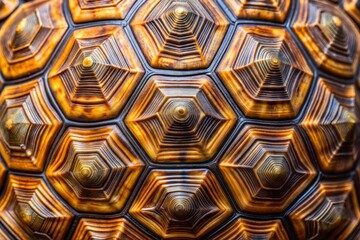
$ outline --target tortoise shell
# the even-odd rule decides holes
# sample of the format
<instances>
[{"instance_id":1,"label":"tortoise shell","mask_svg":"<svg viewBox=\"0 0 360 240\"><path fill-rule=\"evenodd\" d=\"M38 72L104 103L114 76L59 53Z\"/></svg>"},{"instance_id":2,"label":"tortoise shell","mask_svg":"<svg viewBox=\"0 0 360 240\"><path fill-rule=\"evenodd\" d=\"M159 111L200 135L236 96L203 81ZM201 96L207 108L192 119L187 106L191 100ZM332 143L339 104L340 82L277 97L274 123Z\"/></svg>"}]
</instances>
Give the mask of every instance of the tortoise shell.
<instances>
[{"instance_id":1,"label":"tortoise shell","mask_svg":"<svg viewBox=\"0 0 360 240\"><path fill-rule=\"evenodd\" d=\"M277 240L296 239L360 239L359 99L360 75L360 0L354 0L140 0L0 0L0 239L261 239Z\"/></svg>"}]
</instances>

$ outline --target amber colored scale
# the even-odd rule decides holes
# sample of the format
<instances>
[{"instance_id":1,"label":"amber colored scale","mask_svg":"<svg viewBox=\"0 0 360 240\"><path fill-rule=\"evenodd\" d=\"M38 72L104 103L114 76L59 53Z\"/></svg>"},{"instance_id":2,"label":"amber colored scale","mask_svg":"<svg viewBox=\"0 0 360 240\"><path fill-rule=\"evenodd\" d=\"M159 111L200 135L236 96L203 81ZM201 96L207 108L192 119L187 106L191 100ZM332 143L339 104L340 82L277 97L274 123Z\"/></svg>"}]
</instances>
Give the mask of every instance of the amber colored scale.
<instances>
[{"instance_id":1,"label":"amber colored scale","mask_svg":"<svg viewBox=\"0 0 360 240\"><path fill-rule=\"evenodd\" d=\"M360 0L49 0L0 0L0 239L111 240L186 239L247 240L360 240L360 88Z\"/></svg>"}]
</instances>

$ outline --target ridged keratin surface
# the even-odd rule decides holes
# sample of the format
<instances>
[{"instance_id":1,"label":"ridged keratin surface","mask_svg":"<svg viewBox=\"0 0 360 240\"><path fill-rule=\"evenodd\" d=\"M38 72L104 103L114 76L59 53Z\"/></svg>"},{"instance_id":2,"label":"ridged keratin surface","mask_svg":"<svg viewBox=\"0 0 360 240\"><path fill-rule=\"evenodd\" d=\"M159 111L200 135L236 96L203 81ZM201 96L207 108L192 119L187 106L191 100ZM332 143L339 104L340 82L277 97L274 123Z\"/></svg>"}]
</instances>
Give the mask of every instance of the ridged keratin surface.
<instances>
[{"instance_id":1,"label":"ridged keratin surface","mask_svg":"<svg viewBox=\"0 0 360 240\"><path fill-rule=\"evenodd\" d=\"M161 239L272 240L355 240L360 239L360 171L359 161L360 137L359 119L360 93L360 0L89 0L0 0L0 239L136 240Z\"/></svg>"}]
</instances>

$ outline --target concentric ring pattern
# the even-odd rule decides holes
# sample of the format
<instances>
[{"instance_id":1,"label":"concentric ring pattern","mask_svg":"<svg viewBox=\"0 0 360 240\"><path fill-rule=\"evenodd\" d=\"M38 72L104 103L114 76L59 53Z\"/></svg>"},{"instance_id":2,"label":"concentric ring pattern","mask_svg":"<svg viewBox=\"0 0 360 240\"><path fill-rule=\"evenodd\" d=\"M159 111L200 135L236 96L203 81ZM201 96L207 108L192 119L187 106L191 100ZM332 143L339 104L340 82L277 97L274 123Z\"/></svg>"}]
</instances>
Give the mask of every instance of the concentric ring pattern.
<instances>
[{"instance_id":1,"label":"concentric ring pattern","mask_svg":"<svg viewBox=\"0 0 360 240\"><path fill-rule=\"evenodd\" d=\"M339 7L327 1L315 0L310 1L306 0L300 2L299 13L292 27L299 38L303 43L316 63L318 67L331 74L335 74L342 77L353 77L357 70L359 59L360 44L358 40L360 36L358 29L355 25L345 14Z\"/></svg>"},{"instance_id":2,"label":"concentric ring pattern","mask_svg":"<svg viewBox=\"0 0 360 240\"><path fill-rule=\"evenodd\" d=\"M267 213L280 212L284 211L291 203L313 179L316 175L316 171L307 152L303 141L297 130L293 128L281 128L273 129L249 125L239 132L219 163L219 167L224 177L232 192L234 198L240 208L246 211Z\"/></svg>"},{"instance_id":3,"label":"concentric ring pattern","mask_svg":"<svg viewBox=\"0 0 360 240\"><path fill-rule=\"evenodd\" d=\"M53 141L57 132L61 124L61 120L49 103L42 79L37 79L23 84L15 85L5 87L0 95L0 122L1 126L0 145L0 149L4 160L8 165L10 169L26 171L36 171L41 172L44 166L47 157L48 149Z\"/></svg>"},{"instance_id":4,"label":"concentric ring pattern","mask_svg":"<svg viewBox=\"0 0 360 240\"><path fill-rule=\"evenodd\" d=\"M22 177L14 175L10 175L6 188L6 197L2 198L0 205L1 215L0 214L1 221L7 225L20 239L61 239L65 237L67 229L70 227L71 223L72 215L52 194L42 179L33 177Z\"/></svg>"},{"instance_id":5,"label":"concentric ring pattern","mask_svg":"<svg viewBox=\"0 0 360 240\"><path fill-rule=\"evenodd\" d=\"M41 70L47 63L52 53L64 34L68 26L61 9L62 1L57 0L49 1L44 0L42 1L36 1L32 3L26 3L22 5L5 21L0 33L1 40L0 55L0 64L3 75L8 78L17 78Z\"/></svg>"},{"instance_id":6,"label":"concentric ring pattern","mask_svg":"<svg viewBox=\"0 0 360 240\"><path fill-rule=\"evenodd\" d=\"M141 95L130 111L126 119L127 125L149 155L154 161L161 162L199 162L209 160L217 151L220 145L230 132L236 121L236 116L231 107L221 93L217 88L212 79L206 76L186 77L175 79L171 77L153 76L148 82L143 90Z\"/></svg>"},{"instance_id":7,"label":"concentric ring pattern","mask_svg":"<svg viewBox=\"0 0 360 240\"><path fill-rule=\"evenodd\" d=\"M226 227L225 230L214 236L212 236L212 239L218 239L216 240L223 239L289 239L284 227L280 220L265 220L267 221L252 220L244 218L238 218Z\"/></svg>"},{"instance_id":8,"label":"concentric ring pattern","mask_svg":"<svg viewBox=\"0 0 360 240\"><path fill-rule=\"evenodd\" d=\"M89 0L91 1L83 0L69 0L69 6L70 10L73 20L77 23L96 21L100 20L115 19L124 19L129 11L136 1L134 0L115 0L99 1Z\"/></svg>"},{"instance_id":9,"label":"concentric ring pattern","mask_svg":"<svg viewBox=\"0 0 360 240\"><path fill-rule=\"evenodd\" d=\"M223 222L231 215L232 211L228 200L212 172L205 169L196 169L192 170L154 170L150 173L137 198L131 206L130 211L131 215L150 229L158 233L163 238L175 238L175 237L192 239L199 238Z\"/></svg>"},{"instance_id":10,"label":"concentric ring pattern","mask_svg":"<svg viewBox=\"0 0 360 240\"><path fill-rule=\"evenodd\" d=\"M105 220L83 218L80 221L72 238L73 240L80 239L142 239L147 240L151 238L143 233L135 226L130 222L124 218L114 219L103 219Z\"/></svg>"},{"instance_id":11,"label":"concentric ring pattern","mask_svg":"<svg viewBox=\"0 0 360 240\"><path fill-rule=\"evenodd\" d=\"M82 29L74 31L57 63L53 66L49 74L49 84L61 108L70 119L81 121L97 121L110 118L116 116L123 106L130 95L132 90L140 80L143 73L142 66L137 58L128 58L124 56L134 55L135 53L123 29L123 28L112 25Z\"/></svg>"},{"instance_id":12,"label":"concentric ring pattern","mask_svg":"<svg viewBox=\"0 0 360 240\"><path fill-rule=\"evenodd\" d=\"M69 128L64 134L60 144L58 146L47 170L47 177L54 188L76 209L80 211L84 211L102 213L116 212L122 209L143 167L143 163L131 148L116 126L105 126L107 127L82 129L78 128Z\"/></svg>"},{"instance_id":13,"label":"concentric ring pattern","mask_svg":"<svg viewBox=\"0 0 360 240\"><path fill-rule=\"evenodd\" d=\"M156 68L179 69L190 69L205 68L209 66L220 45L228 27L228 23L224 15L216 6L215 0L199 0L195 1L191 0L182 1L160 0L151 0L142 5L136 14L131 23L136 38L150 65Z\"/></svg>"},{"instance_id":14,"label":"concentric ring pattern","mask_svg":"<svg viewBox=\"0 0 360 240\"><path fill-rule=\"evenodd\" d=\"M124 240L172 239L261 240L360 240L360 60L360 0L58 0L0 0L0 240Z\"/></svg>"},{"instance_id":15,"label":"concentric ring pattern","mask_svg":"<svg viewBox=\"0 0 360 240\"><path fill-rule=\"evenodd\" d=\"M219 75L222 79L243 111L245 115L249 117L274 119L289 118L296 117L301 108L311 84L313 74L301 52L290 35L285 29L272 27L259 27L255 28L246 26L248 27L238 27L232 39L232 42L218 69Z\"/></svg>"},{"instance_id":16,"label":"concentric ring pattern","mask_svg":"<svg viewBox=\"0 0 360 240\"><path fill-rule=\"evenodd\" d=\"M259 1L255 0L243 0L239 1L227 0L222 0L230 9L233 14L238 18L242 19L257 20L271 21L278 22L283 22L285 20L291 4L291 0L278 0L274 1L268 0Z\"/></svg>"}]
</instances>

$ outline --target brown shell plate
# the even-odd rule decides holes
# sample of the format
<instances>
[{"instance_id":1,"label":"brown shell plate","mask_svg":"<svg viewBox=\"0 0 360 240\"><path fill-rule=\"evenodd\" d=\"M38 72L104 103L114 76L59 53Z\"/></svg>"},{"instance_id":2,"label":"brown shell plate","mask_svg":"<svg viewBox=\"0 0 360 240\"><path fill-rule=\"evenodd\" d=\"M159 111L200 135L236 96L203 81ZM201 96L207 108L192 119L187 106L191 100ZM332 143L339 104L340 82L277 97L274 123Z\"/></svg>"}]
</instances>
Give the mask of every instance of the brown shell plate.
<instances>
[{"instance_id":1,"label":"brown shell plate","mask_svg":"<svg viewBox=\"0 0 360 240\"><path fill-rule=\"evenodd\" d=\"M0 0L0 239L72 240L157 239L278 240L297 239L360 240L360 123L360 67L360 0L352 0L45 0Z\"/></svg>"}]
</instances>

